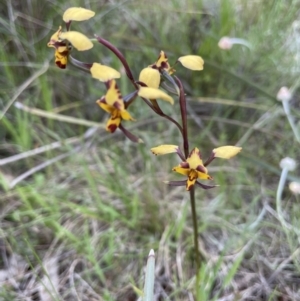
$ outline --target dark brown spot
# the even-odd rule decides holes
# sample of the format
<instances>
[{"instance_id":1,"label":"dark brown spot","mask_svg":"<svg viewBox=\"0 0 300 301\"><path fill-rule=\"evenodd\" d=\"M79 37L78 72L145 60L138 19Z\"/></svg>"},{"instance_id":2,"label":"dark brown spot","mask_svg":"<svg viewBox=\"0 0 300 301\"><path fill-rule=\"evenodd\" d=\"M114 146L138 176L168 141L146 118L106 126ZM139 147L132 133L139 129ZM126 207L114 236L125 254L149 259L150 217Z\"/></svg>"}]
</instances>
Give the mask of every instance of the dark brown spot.
<instances>
[{"instance_id":1,"label":"dark brown spot","mask_svg":"<svg viewBox=\"0 0 300 301\"><path fill-rule=\"evenodd\" d=\"M62 64L61 61L56 61L56 64L59 68L64 69L66 68L66 64Z\"/></svg>"},{"instance_id":2,"label":"dark brown spot","mask_svg":"<svg viewBox=\"0 0 300 301\"><path fill-rule=\"evenodd\" d=\"M115 124L111 124L108 126L108 130L112 133L114 133L116 131L117 127L117 125Z\"/></svg>"},{"instance_id":3,"label":"dark brown spot","mask_svg":"<svg viewBox=\"0 0 300 301\"><path fill-rule=\"evenodd\" d=\"M180 165L182 168L189 169L189 163L185 162L181 162Z\"/></svg>"}]
</instances>

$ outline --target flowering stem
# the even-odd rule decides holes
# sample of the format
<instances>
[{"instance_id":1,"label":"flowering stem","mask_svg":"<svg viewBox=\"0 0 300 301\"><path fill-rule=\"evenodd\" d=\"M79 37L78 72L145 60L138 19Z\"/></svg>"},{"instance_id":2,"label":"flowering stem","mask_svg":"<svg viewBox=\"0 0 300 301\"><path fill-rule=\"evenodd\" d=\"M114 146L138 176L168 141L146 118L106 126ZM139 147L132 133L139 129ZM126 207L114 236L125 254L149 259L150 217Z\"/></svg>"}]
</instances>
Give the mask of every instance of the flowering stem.
<instances>
[{"instance_id":1,"label":"flowering stem","mask_svg":"<svg viewBox=\"0 0 300 301\"><path fill-rule=\"evenodd\" d=\"M96 35L95 36L97 40L97 41L106 47L110 50L116 55L123 65L125 69L127 77L128 77L136 89L138 89L138 87L134 80L131 70L123 54L113 45L108 41Z\"/></svg>"},{"instance_id":2,"label":"flowering stem","mask_svg":"<svg viewBox=\"0 0 300 301\"><path fill-rule=\"evenodd\" d=\"M195 187L193 186L190 190L190 199L192 215L193 224L194 246L195 251L196 273L196 282L195 286L196 300L200 300L198 294L200 282L200 271L201 265L199 249L198 242L198 229L196 209L195 198ZM180 93L179 98L182 122L182 132L184 152L186 158L188 157L189 153L188 133L187 128L187 115L186 100L183 86L181 82L178 77L174 76L176 82L179 88Z\"/></svg>"},{"instance_id":3,"label":"flowering stem","mask_svg":"<svg viewBox=\"0 0 300 301\"><path fill-rule=\"evenodd\" d=\"M183 86L181 82L177 76L174 77L179 88L180 94L179 100L181 113L182 120L182 124L183 132L182 130L183 144L184 152L187 159L189 152L188 136L187 127L187 117L186 100Z\"/></svg>"},{"instance_id":4,"label":"flowering stem","mask_svg":"<svg viewBox=\"0 0 300 301\"><path fill-rule=\"evenodd\" d=\"M196 296L198 296L198 291L200 283L200 271L201 265L199 248L198 243L198 231L197 216L196 212L195 195L195 187L192 187L190 191L190 199L192 215L193 224L194 244L195 251L196 271L196 283L195 287L196 289ZM197 297L196 300L199 300Z\"/></svg>"}]
</instances>

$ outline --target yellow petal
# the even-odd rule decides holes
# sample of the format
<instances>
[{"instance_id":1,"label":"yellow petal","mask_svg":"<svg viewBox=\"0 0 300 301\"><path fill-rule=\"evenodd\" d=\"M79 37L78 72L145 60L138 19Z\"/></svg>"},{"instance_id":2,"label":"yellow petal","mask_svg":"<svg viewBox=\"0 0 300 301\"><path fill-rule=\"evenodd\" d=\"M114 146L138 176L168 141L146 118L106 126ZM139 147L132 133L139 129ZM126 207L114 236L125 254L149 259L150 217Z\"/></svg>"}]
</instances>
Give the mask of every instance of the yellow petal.
<instances>
[{"instance_id":1,"label":"yellow petal","mask_svg":"<svg viewBox=\"0 0 300 301\"><path fill-rule=\"evenodd\" d=\"M101 99L102 101L104 97L102 97L102 98L96 101L96 102L102 109L108 113L112 114L115 109L115 108L105 103L101 102Z\"/></svg>"},{"instance_id":2,"label":"yellow petal","mask_svg":"<svg viewBox=\"0 0 300 301\"><path fill-rule=\"evenodd\" d=\"M84 8L78 7L71 7L64 12L63 17L64 22L75 21L82 21L87 20L91 18L95 15L95 12L92 11Z\"/></svg>"},{"instance_id":3,"label":"yellow petal","mask_svg":"<svg viewBox=\"0 0 300 301\"><path fill-rule=\"evenodd\" d=\"M129 120L134 121L134 120L128 111L124 109L124 111L123 109L120 113L122 119L125 120Z\"/></svg>"},{"instance_id":4,"label":"yellow petal","mask_svg":"<svg viewBox=\"0 0 300 301\"><path fill-rule=\"evenodd\" d=\"M169 62L168 64L168 59L165 53L163 52L165 51L161 51L158 59L155 64L155 65L159 70L160 68L167 69L167 71L170 67Z\"/></svg>"},{"instance_id":5,"label":"yellow petal","mask_svg":"<svg viewBox=\"0 0 300 301\"><path fill-rule=\"evenodd\" d=\"M191 179L188 177L186 184L186 190L189 191L194 185L196 181L197 180L193 178Z\"/></svg>"},{"instance_id":6,"label":"yellow petal","mask_svg":"<svg viewBox=\"0 0 300 301\"><path fill-rule=\"evenodd\" d=\"M178 146L174 145L161 145L153 148L151 148L151 152L156 155L162 155L172 153L176 153L178 149Z\"/></svg>"},{"instance_id":7,"label":"yellow petal","mask_svg":"<svg viewBox=\"0 0 300 301\"><path fill-rule=\"evenodd\" d=\"M110 80L108 83L108 90L105 96L105 100L107 104L113 107L119 111L121 111L125 109L124 104L122 97L115 80Z\"/></svg>"},{"instance_id":8,"label":"yellow petal","mask_svg":"<svg viewBox=\"0 0 300 301\"><path fill-rule=\"evenodd\" d=\"M195 183L198 177L198 175L196 171L194 170L190 170L188 174L188 177L186 185L186 190L190 190L191 188Z\"/></svg>"},{"instance_id":9,"label":"yellow petal","mask_svg":"<svg viewBox=\"0 0 300 301\"><path fill-rule=\"evenodd\" d=\"M90 70L91 73L93 78L95 78L103 82L105 82L115 78L120 78L120 73L116 70L108 66L102 65L98 63L93 63L93 64Z\"/></svg>"},{"instance_id":10,"label":"yellow petal","mask_svg":"<svg viewBox=\"0 0 300 301\"><path fill-rule=\"evenodd\" d=\"M82 51L88 50L92 48L93 46L93 44L88 37L87 37L81 33L74 31L70 31L68 32L62 32L59 36L59 38L63 40L65 39L69 41L77 50Z\"/></svg>"},{"instance_id":11,"label":"yellow petal","mask_svg":"<svg viewBox=\"0 0 300 301\"><path fill-rule=\"evenodd\" d=\"M119 126L121 122L121 118L119 117L111 117L107 122L106 126L106 130L112 133L115 132L115 131Z\"/></svg>"},{"instance_id":12,"label":"yellow petal","mask_svg":"<svg viewBox=\"0 0 300 301\"><path fill-rule=\"evenodd\" d=\"M58 67L62 69L65 69L68 61L68 51L64 52L62 52L62 53L57 50L55 52L55 62Z\"/></svg>"},{"instance_id":13,"label":"yellow petal","mask_svg":"<svg viewBox=\"0 0 300 301\"><path fill-rule=\"evenodd\" d=\"M194 55L185 55L187 56L183 56L179 58L178 57L178 61L180 61L183 66L191 70L203 70L204 61L203 60L200 56Z\"/></svg>"},{"instance_id":14,"label":"yellow petal","mask_svg":"<svg viewBox=\"0 0 300 301\"><path fill-rule=\"evenodd\" d=\"M175 167L172 169L172 170L183 175L187 175L187 177L190 171L190 169L188 168L184 168L179 165Z\"/></svg>"},{"instance_id":15,"label":"yellow petal","mask_svg":"<svg viewBox=\"0 0 300 301\"><path fill-rule=\"evenodd\" d=\"M62 28L60 25L59 28L51 37L50 40L47 45L49 47L54 47L55 49L55 43L59 41L59 37L61 33Z\"/></svg>"},{"instance_id":16,"label":"yellow petal","mask_svg":"<svg viewBox=\"0 0 300 301\"><path fill-rule=\"evenodd\" d=\"M229 159L234 156L238 154L242 149L241 147L231 146L224 146L216 148L213 151L214 157L222 158L225 159Z\"/></svg>"},{"instance_id":17,"label":"yellow petal","mask_svg":"<svg viewBox=\"0 0 300 301\"><path fill-rule=\"evenodd\" d=\"M149 99L162 99L171 103L172 104L174 104L174 99L164 92L158 89L147 87L141 87L139 90L138 95L141 97Z\"/></svg>"},{"instance_id":18,"label":"yellow petal","mask_svg":"<svg viewBox=\"0 0 300 301\"><path fill-rule=\"evenodd\" d=\"M197 174L199 179L208 180L212 180L212 177L206 173L201 172L197 171Z\"/></svg>"},{"instance_id":19,"label":"yellow petal","mask_svg":"<svg viewBox=\"0 0 300 301\"><path fill-rule=\"evenodd\" d=\"M197 169L197 168L199 165L203 166L203 162L201 158L199 149L198 148L194 148L189 155L189 156L186 161L191 169Z\"/></svg>"},{"instance_id":20,"label":"yellow petal","mask_svg":"<svg viewBox=\"0 0 300 301\"><path fill-rule=\"evenodd\" d=\"M148 67L146 68L144 68L140 73L139 77L139 81L143 82L144 83L149 87L156 88L158 88L160 84L160 75L159 70Z\"/></svg>"}]
</instances>

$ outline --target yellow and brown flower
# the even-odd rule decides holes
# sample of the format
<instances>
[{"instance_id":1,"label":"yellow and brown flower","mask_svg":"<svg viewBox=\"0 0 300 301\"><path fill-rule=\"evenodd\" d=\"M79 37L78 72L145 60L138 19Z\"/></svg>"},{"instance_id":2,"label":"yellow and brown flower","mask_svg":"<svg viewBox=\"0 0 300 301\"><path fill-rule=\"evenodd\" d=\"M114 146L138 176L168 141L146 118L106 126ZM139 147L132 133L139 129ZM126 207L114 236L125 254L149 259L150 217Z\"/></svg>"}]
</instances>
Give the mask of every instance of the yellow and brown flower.
<instances>
[{"instance_id":1,"label":"yellow and brown flower","mask_svg":"<svg viewBox=\"0 0 300 301\"><path fill-rule=\"evenodd\" d=\"M73 7L66 10L63 16L63 20L67 23L67 31L63 33L61 25L58 29L51 37L47 45L49 47L55 48L55 61L56 65L60 68L65 69L68 62L68 58L71 51L73 47L79 51L83 51L91 49L93 47L93 43L86 36L79 32L73 31L69 31L70 27L71 21L80 21L87 20L92 17L93 17L95 13L89 10L83 8L77 7Z\"/></svg>"},{"instance_id":2,"label":"yellow and brown flower","mask_svg":"<svg viewBox=\"0 0 300 301\"><path fill-rule=\"evenodd\" d=\"M106 126L106 130L112 133L120 126L122 120L129 120L133 121L134 120L126 109L124 103L124 102L115 80L109 80L107 83L108 90L106 95L97 100L97 104L105 111L111 115L111 116L107 122Z\"/></svg>"},{"instance_id":3,"label":"yellow and brown flower","mask_svg":"<svg viewBox=\"0 0 300 301\"><path fill-rule=\"evenodd\" d=\"M210 164L214 158L218 158L229 159L236 155L240 152L242 148L234 146L225 146L214 149L209 159L204 163L203 163L200 152L198 148L194 148L190 153L186 159L184 157L178 146L174 145L161 145L151 149L152 153L156 155L162 155L172 153L177 153L183 161L179 165L174 167L172 170L180 174L187 176L187 181L167 181L166 183L172 186L181 186L185 185L188 191L195 185L197 185L204 189L209 189L215 187L215 185L204 185L196 180L212 180L212 177L208 173L206 166Z\"/></svg>"}]
</instances>

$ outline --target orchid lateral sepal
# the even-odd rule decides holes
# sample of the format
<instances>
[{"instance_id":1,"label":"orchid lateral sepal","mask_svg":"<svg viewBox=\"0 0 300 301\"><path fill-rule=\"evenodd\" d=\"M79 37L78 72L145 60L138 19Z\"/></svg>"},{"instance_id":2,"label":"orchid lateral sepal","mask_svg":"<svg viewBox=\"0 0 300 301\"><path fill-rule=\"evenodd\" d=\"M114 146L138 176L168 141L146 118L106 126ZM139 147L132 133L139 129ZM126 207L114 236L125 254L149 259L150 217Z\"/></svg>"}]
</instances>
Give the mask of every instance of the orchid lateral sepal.
<instances>
[{"instance_id":1,"label":"orchid lateral sepal","mask_svg":"<svg viewBox=\"0 0 300 301\"><path fill-rule=\"evenodd\" d=\"M121 123L119 126L119 128L128 139L135 143L144 143L144 141L130 132L130 131L125 128L124 127Z\"/></svg>"},{"instance_id":2,"label":"orchid lateral sepal","mask_svg":"<svg viewBox=\"0 0 300 301\"><path fill-rule=\"evenodd\" d=\"M91 63L85 63L78 60L73 57L74 56L69 55L69 60L72 65L86 72L90 73L90 68L91 68L93 64Z\"/></svg>"},{"instance_id":3,"label":"orchid lateral sepal","mask_svg":"<svg viewBox=\"0 0 300 301\"><path fill-rule=\"evenodd\" d=\"M172 86L168 83L166 81L162 81L160 85L161 87L169 93L177 96L179 95L175 89L173 85Z\"/></svg>"},{"instance_id":4,"label":"orchid lateral sepal","mask_svg":"<svg viewBox=\"0 0 300 301\"><path fill-rule=\"evenodd\" d=\"M124 104L126 109L128 108L131 103L135 100L138 94L138 90L137 90L133 92L132 92L127 95L123 97Z\"/></svg>"},{"instance_id":5,"label":"orchid lateral sepal","mask_svg":"<svg viewBox=\"0 0 300 301\"><path fill-rule=\"evenodd\" d=\"M168 80L174 87L176 92L176 95L180 95L180 90L174 79L167 71L163 70L162 74L164 78Z\"/></svg>"},{"instance_id":6,"label":"orchid lateral sepal","mask_svg":"<svg viewBox=\"0 0 300 301\"><path fill-rule=\"evenodd\" d=\"M126 109L122 96L115 80L113 79L105 83L107 88L107 93L99 99L96 103L105 111L111 115L107 122L106 126L106 130L112 133L115 132L118 127L120 127L122 120L129 120L134 121L130 114Z\"/></svg>"},{"instance_id":7,"label":"orchid lateral sepal","mask_svg":"<svg viewBox=\"0 0 300 301\"><path fill-rule=\"evenodd\" d=\"M195 185L196 185L200 187L205 190L211 189L217 187L221 186L219 185L206 185L201 183L197 181L196 180Z\"/></svg>"}]
</instances>

